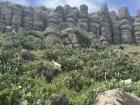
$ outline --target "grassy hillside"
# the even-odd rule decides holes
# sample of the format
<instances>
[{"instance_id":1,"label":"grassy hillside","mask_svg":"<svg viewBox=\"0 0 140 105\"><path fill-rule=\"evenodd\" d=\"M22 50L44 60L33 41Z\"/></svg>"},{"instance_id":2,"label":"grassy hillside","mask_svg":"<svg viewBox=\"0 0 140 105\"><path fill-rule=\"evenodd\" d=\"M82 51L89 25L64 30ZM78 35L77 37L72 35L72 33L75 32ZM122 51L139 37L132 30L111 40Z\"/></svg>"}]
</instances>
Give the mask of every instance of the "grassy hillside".
<instances>
[{"instance_id":1,"label":"grassy hillside","mask_svg":"<svg viewBox=\"0 0 140 105\"><path fill-rule=\"evenodd\" d=\"M15 35L9 34L0 34L0 105L54 105L53 102L58 100L52 99L52 97L57 96L65 95L68 100L70 105L93 105L96 96L100 93L106 90L117 88L121 88L125 91L133 93L140 97L140 76L139 78L140 72L140 46L124 45L124 51L119 55L113 52L114 48L115 49L119 47L117 45L113 45L103 50L96 50L92 48L81 48L75 49L66 47L54 46L49 46L46 42L45 37L39 33L34 35L20 34ZM64 71L57 73L59 74L53 76L51 83L46 80L42 78L38 72L38 70L42 70L42 66L52 71L52 64L53 60L57 62L62 65L62 70ZM35 57L32 59L26 60L22 58L21 54L21 50L26 48ZM122 80L131 79L132 77L133 82L131 85L127 85L120 82ZM64 105L63 103L59 104L57 105Z\"/></svg>"}]
</instances>

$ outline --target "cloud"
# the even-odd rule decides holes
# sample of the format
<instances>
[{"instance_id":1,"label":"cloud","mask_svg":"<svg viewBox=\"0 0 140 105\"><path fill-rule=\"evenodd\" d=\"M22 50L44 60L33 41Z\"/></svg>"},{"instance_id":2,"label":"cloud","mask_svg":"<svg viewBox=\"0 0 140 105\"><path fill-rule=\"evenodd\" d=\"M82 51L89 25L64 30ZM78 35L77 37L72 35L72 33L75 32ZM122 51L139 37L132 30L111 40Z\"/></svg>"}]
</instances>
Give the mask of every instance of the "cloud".
<instances>
[{"instance_id":1,"label":"cloud","mask_svg":"<svg viewBox=\"0 0 140 105\"><path fill-rule=\"evenodd\" d=\"M93 12L98 10L103 3L109 4L108 5L111 10L116 10L115 5L114 7L113 3L109 2L112 0L5 0L8 1L13 2L19 4L25 5L29 5L38 6L43 5L49 8L54 8L59 5L65 6L63 5L68 4L72 6L73 7L80 7L81 4L86 4L88 6L89 10L89 12Z\"/></svg>"},{"instance_id":2,"label":"cloud","mask_svg":"<svg viewBox=\"0 0 140 105\"><path fill-rule=\"evenodd\" d=\"M2 1L7 1L18 4L25 5L29 5L29 4L28 0L4 0Z\"/></svg>"},{"instance_id":3,"label":"cloud","mask_svg":"<svg viewBox=\"0 0 140 105\"><path fill-rule=\"evenodd\" d=\"M62 6L66 4L68 4L74 7L78 7L82 4L86 4L89 8L89 12L97 11L101 5L101 4L106 3L108 2L105 2L109 0L50 0L52 1L48 0L38 0L40 1L35 0L36 3L35 4L39 5L37 4L44 5L49 8L53 8L59 5L63 5Z\"/></svg>"}]
</instances>

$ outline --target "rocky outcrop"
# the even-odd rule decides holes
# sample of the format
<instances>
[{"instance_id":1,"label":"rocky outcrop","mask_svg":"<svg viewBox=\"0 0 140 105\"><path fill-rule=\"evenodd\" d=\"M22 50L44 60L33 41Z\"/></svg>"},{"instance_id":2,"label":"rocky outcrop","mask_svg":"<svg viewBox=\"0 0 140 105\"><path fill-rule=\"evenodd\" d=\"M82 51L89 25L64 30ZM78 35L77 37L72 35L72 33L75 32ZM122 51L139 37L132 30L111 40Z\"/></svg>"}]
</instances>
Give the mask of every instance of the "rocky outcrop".
<instances>
[{"instance_id":1,"label":"rocky outcrop","mask_svg":"<svg viewBox=\"0 0 140 105\"><path fill-rule=\"evenodd\" d=\"M46 28L45 33L47 37L46 37L48 44L54 45L61 44L62 44L62 41L60 37L60 32L58 26L48 26L50 27Z\"/></svg>"},{"instance_id":2,"label":"rocky outcrop","mask_svg":"<svg viewBox=\"0 0 140 105\"><path fill-rule=\"evenodd\" d=\"M90 31L93 32L97 39L100 35L100 28L101 30L100 26L99 17L100 17L98 13L98 12L91 14L90 19L90 23L89 21L90 25Z\"/></svg>"},{"instance_id":3,"label":"rocky outcrop","mask_svg":"<svg viewBox=\"0 0 140 105\"><path fill-rule=\"evenodd\" d=\"M109 40L107 41L111 43L112 41L112 33L111 24L109 23L111 23L109 11L107 5L104 4L104 6L103 4L98 12L100 17L99 16L99 20L101 28L101 36L103 36L107 39L105 40Z\"/></svg>"},{"instance_id":4,"label":"rocky outcrop","mask_svg":"<svg viewBox=\"0 0 140 105\"><path fill-rule=\"evenodd\" d=\"M23 7L19 5L15 5L13 8L13 14L12 23L12 27L16 29L17 32L19 28L19 27L23 27L24 20L23 22L24 15L24 11Z\"/></svg>"},{"instance_id":5,"label":"rocky outcrop","mask_svg":"<svg viewBox=\"0 0 140 105\"><path fill-rule=\"evenodd\" d=\"M43 21L41 19L41 14L42 16L41 12L40 14L41 10L37 8L35 9L34 9L33 22L33 30L44 31L43 26Z\"/></svg>"},{"instance_id":6,"label":"rocky outcrop","mask_svg":"<svg viewBox=\"0 0 140 105\"><path fill-rule=\"evenodd\" d=\"M133 43L134 39L133 38L133 24L132 17L130 15L127 7L123 7L119 9L119 13L120 23L121 37L121 42L124 43Z\"/></svg>"},{"instance_id":7,"label":"rocky outcrop","mask_svg":"<svg viewBox=\"0 0 140 105\"><path fill-rule=\"evenodd\" d=\"M120 30L120 26L119 19L115 11L111 11L110 13L111 21L112 28L112 32L113 38L112 36L113 42L113 43L117 44L121 43L121 39Z\"/></svg>"},{"instance_id":8,"label":"rocky outcrop","mask_svg":"<svg viewBox=\"0 0 140 105\"><path fill-rule=\"evenodd\" d=\"M68 5L66 5L64 6L65 10L64 8L65 12L65 22L68 28L69 27L76 26L77 20L78 20L79 12L79 11L76 7L72 8Z\"/></svg>"},{"instance_id":9,"label":"rocky outcrop","mask_svg":"<svg viewBox=\"0 0 140 105\"><path fill-rule=\"evenodd\" d=\"M140 99L139 98L129 94L120 90L115 89L113 90L106 91L98 95L95 101L95 104L93 105L140 105Z\"/></svg>"},{"instance_id":10,"label":"rocky outcrop","mask_svg":"<svg viewBox=\"0 0 140 105\"><path fill-rule=\"evenodd\" d=\"M136 41L137 44L140 44L140 10L138 10L135 18L134 29Z\"/></svg>"},{"instance_id":11,"label":"rocky outcrop","mask_svg":"<svg viewBox=\"0 0 140 105\"><path fill-rule=\"evenodd\" d=\"M140 42L140 37L139 39L140 31L139 25L140 23L140 12L138 11L137 15L133 18L129 13L127 7L124 7L120 8L119 12L119 16L118 17L115 11L113 11L109 12L107 5L103 4L100 9L100 10L94 13L88 13L88 6L84 4L80 6L80 10L76 7L72 7L68 5L62 6L58 6L54 9L49 9L45 7L41 6L42 7L27 7L19 5L8 3L10 2L0 2L0 32L17 32L21 30L30 31L34 30L39 31L45 31L48 42L49 43L56 43L54 44L61 43L72 43L71 46L77 45L79 43L78 40L77 36L74 32L66 34L62 34L60 33L64 30L68 30L72 27L73 28L77 28L89 33L92 33L93 36L87 36L94 38L98 40L102 43L102 42L106 45L110 43L120 44L121 43L131 44L136 42L138 45ZM76 41L69 41L71 40L75 40L76 38Z\"/></svg>"},{"instance_id":12,"label":"rocky outcrop","mask_svg":"<svg viewBox=\"0 0 140 105\"><path fill-rule=\"evenodd\" d=\"M77 24L79 28L83 29L84 30L89 31L89 21L88 10L88 6L86 5L81 5L80 7L80 11L79 15L78 24Z\"/></svg>"},{"instance_id":13,"label":"rocky outcrop","mask_svg":"<svg viewBox=\"0 0 140 105\"><path fill-rule=\"evenodd\" d=\"M74 29L75 31L74 27L70 27L66 28L67 29L62 30L62 34L64 35L64 44L68 45L70 47L79 48L80 46L77 35L74 33Z\"/></svg>"},{"instance_id":14,"label":"rocky outcrop","mask_svg":"<svg viewBox=\"0 0 140 105\"><path fill-rule=\"evenodd\" d=\"M33 28L34 14L34 9L32 7L28 8L25 7L24 10L24 14L23 25L27 30L30 29L32 30Z\"/></svg>"}]
</instances>

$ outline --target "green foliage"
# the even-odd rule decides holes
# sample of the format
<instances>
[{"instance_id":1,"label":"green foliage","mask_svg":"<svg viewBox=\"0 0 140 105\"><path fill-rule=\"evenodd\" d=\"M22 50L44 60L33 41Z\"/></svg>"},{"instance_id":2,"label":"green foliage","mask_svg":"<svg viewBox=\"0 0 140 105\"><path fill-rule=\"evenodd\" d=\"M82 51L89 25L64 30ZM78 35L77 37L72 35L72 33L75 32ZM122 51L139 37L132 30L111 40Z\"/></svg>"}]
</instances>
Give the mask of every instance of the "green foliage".
<instances>
[{"instance_id":1,"label":"green foliage","mask_svg":"<svg viewBox=\"0 0 140 105\"><path fill-rule=\"evenodd\" d=\"M65 83L66 87L70 88L68 89L73 89L77 91L78 91L82 90L84 86L90 86L91 83L90 80L84 78L81 74L81 73L76 72L78 71L74 71L69 74L69 77L66 78Z\"/></svg>"},{"instance_id":2,"label":"green foliage","mask_svg":"<svg viewBox=\"0 0 140 105\"><path fill-rule=\"evenodd\" d=\"M91 43L89 39L89 33L85 31L80 29L76 29L75 32L76 36L77 35L79 42L80 43L82 47L90 47Z\"/></svg>"},{"instance_id":3,"label":"green foliage","mask_svg":"<svg viewBox=\"0 0 140 105\"><path fill-rule=\"evenodd\" d=\"M80 48L75 49L66 47L62 48L55 46L50 46L46 45L45 37L44 37L43 33L37 32L26 32L28 33L8 34L1 34L0 37L0 104L5 105L51 105L50 98L57 94L65 94L70 102L70 105L89 105L94 104L95 99L98 94L104 91L117 88L121 88L125 91L134 93L140 97L140 85L139 80L140 80L139 76L140 72L139 67L140 69L139 55L133 56L129 56L131 55L126 56L122 52L121 56L117 56L114 54L112 52L115 47L105 49L105 50L96 51L95 49L89 48ZM38 75L36 75L38 69L44 66L48 68L51 68L53 60L61 64L63 72L53 79L52 83L47 83L41 79ZM33 61L25 61L20 58L20 52L22 48L26 48L36 55L36 59ZM83 38L79 39L84 42L82 46L89 45L88 41L85 37L86 33L82 36L83 33L78 31L79 36ZM128 85L120 83L120 80L130 79L133 78L133 83ZM139 49L138 47L134 50ZM129 47L127 50L131 48Z\"/></svg>"}]
</instances>

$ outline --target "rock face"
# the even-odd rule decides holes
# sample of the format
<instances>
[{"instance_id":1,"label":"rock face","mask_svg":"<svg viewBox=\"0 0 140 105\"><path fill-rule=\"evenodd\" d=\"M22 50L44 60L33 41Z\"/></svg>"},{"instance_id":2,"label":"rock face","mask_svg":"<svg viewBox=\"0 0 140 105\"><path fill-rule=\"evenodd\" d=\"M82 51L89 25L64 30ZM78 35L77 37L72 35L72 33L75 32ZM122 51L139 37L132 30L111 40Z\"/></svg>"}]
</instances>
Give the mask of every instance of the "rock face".
<instances>
[{"instance_id":1,"label":"rock face","mask_svg":"<svg viewBox=\"0 0 140 105\"><path fill-rule=\"evenodd\" d=\"M119 19L115 11L111 11L110 14L112 27L113 40L113 44L114 43L116 44L121 43L120 29Z\"/></svg>"},{"instance_id":2,"label":"rock face","mask_svg":"<svg viewBox=\"0 0 140 105\"><path fill-rule=\"evenodd\" d=\"M137 44L140 44L140 10L138 10L135 18L134 29L136 41Z\"/></svg>"},{"instance_id":3,"label":"rock face","mask_svg":"<svg viewBox=\"0 0 140 105\"><path fill-rule=\"evenodd\" d=\"M72 47L76 48L80 47L80 46L77 35L74 33L74 28L73 27L69 27L65 29L62 31L62 35L63 34L65 38L64 39L64 43L70 47Z\"/></svg>"},{"instance_id":4,"label":"rock face","mask_svg":"<svg viewBox=\"0 0 140 105\"><path fill-rule=\"evenodd\" d=\"M45 32L47 37L45 38L47 38L47 42L52 45L62 44L62 41L60 37L60 33L58 27L59 26L48 26L50 27L46 28Z\"/></svg>"},{"instance_id":5,"label":"rock face","mask_svg":"<svg viewBox=\"0 0 140 105\"><path fill-rule=\"evenodd\" d=\"M87 31L89 31L89 22L88 9L87 5L81 5L80 7L80 11L79 15L78 24L77 24L79 28L83 29Z\"/></svg>"},{"instance_id":6,"label":"rock face","mask_svg":"<svg viewBox=\"0 0 140 105\"><path fill-rule=\"evenodd\" d=\"M119 13L120 23L121 37L121 42L124 43L133 43L133 27L132 23L133 25L132 17L130 15L127 7L122 7L121 9L120 7Z\"/></svg>"},{"instance_id":7,"label":"rock face","mask_svg":"<svg viewBox=\"0 0 140 105\"><path fill-rule=\"evenodd\" d=\"M64 6L65 16L65 22L68 27L75 26L78 19L79 14L79 10L75 7L73 8L68 5L66 5Z\"/></svg>"},{"instance_id":8,"label":"rock face","mask_svg":"<svg viewBox=\"0 0 140 105\"><path fill-rule=\"evenodd\" d=\"M110 42L112 42L112 37L111 24L109 23L111 23L109 11L107 5L104 4L104 6L103 4L98 12L100 17L99 16L99 20L101 27L101 36L103 36Z\"/></svg>"},{"instance_id":9,"label":"rock face","mask_svg":"<svg viewBox=\"0 0 140 105\"><path fill-rule=\"evenodd\" d=\"M48 43L53 44L67 43L67 45L74 46L79 46L78 38L74 31L64 34L63 31L65 31L74 28L78 28L84 31L90 33L94 33L91 37L95 38L100 41L101 41L101 43L106 45L112 43L118 44L123 43L129 44L134 43L140 44L140 10L138 11L136 16L132 17L129 13L127 7L123 7L119 9L119 15L118 17L115 11L113 11L109 12L107 5L103 4L100 9L100 10L94 13L88 13L88 6L84 4L80 6L80 10L76 7L72 7L68 5L62 6L58 6L54 9L50 9L42 6L40 7L27 7L19 5L8 3L10 2L0 2L0 32L18 32L22 29L26 31L30 31L34 30L39 31L45 31L47 40L48 40Z\"/></svg>"},{"instance_id":10,"label":"rock face","mask_svg":"<svg viewBox=\"0 0 140 105\"><path fill-rule=\"evenodd\" d=\"M17 5L13 7L13 13L12 24L12 28L13 26L16 30L17 32L18 30L19 27L23 27L23 21L24 23L23 19L24 17L23 16L24 14L23 7L19 5Z\"/></svg>"},{"instance_id":11,"label":"rock face","mask_svg":"<svg viewBox=\"0 0 140 105\"><path fill-rule=\"evenodd\" d=\"M105 92L98 95L95 101L95 105L140 105L140 99L134 96L122 91L118 90L108 90L110 91L105 91Z\"/></svg>"},{"instance_id":12,"label":"rock face","mask_svg":"<svg viewBox=\"0 0 140 105\"><path fill-rule=\"evenodd\" d=\"M101 25L100 27L99 17L100 17L98 12L94 13L90 16L90 31L93 32L97 39L100 35L100 29Z\"/></svg>"}]
</instances>

